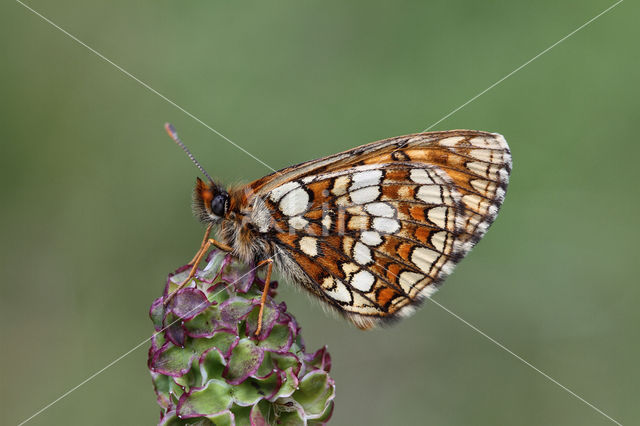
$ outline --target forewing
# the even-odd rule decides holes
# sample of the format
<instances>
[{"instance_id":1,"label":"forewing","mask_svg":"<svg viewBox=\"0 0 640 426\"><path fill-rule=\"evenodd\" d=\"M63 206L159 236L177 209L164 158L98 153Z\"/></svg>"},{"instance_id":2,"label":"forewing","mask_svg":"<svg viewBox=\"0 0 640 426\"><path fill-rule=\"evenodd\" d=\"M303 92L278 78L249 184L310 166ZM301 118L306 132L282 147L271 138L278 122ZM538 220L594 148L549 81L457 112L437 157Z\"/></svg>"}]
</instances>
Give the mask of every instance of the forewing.
<instances>
[{"instance_id":1,"label":"forewing","mask_svg":"<svg viewBox=\"0 0 640 426\"><path fill-rule=\"evenodd\" d=\"M345 315L361 328L370 328L382 319L391 319L410 313L418 302L435 291L436 287L483 234L495 218L504 197L511 165L510 152L501 135L471 131L451 131L405 136L367 145L330 157L298 165L255 182L251 185L272 213L274 225L265 236L280 247L300 268L308 279L304 285L313 293Z\"/></svg>"}]
</instances>

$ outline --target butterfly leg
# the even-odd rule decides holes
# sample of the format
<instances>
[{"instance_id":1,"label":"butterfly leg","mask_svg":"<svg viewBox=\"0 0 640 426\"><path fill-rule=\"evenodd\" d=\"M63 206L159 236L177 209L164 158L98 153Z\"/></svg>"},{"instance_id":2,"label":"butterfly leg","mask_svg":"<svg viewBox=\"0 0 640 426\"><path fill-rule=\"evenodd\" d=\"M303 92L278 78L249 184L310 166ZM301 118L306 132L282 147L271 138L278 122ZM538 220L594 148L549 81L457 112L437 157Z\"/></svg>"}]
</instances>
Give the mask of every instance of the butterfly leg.
<instances>
[{"instance_id":1,"label":"butterfly leg","mask_svg":"<svg viewBox=\"0 0 640 426\"><path fill-rule=\"evenodd\" d=\"M267 271L265 279L265 283L261 298L259 314L258 315L258 324L255 333L257 337L260 333L262 328L262 320L264 308L268 294L273 264L273 259L267 259L261 262L255 267L257 268L264 265L267 265Z\"/></svg>"},{"instance_id":2,"label":"butterfly leg","mask_svg":"<svg viewBox=\"0 0 640 426\"><path fill-rule=\"evenodd\" d=\"M166 306L172 299L177 292L186 286L195 275L199 264L202 259L206 254L211 246L213 246L227 252L232 252L233 248L222 243L210 238L205 241L190 264L193 265L186 279L181 283L178 286L173 292L166 297L163 303ZM211 230L207 229L206 235L207 237L210 231Z\"/></svg>"},{"instance_id":3,"label":"butterfly leg","mask_svg":"<svg viewBox=\"0 0 640 426\"><path fill-rule=\"evenodd\" d=\"M207 228L205 233L200 247L190 262L188 262L188 265L193 265L202 251L205 245L209 238L213 225L214 224L210 224Z\"/></svg>"}]
</instances>

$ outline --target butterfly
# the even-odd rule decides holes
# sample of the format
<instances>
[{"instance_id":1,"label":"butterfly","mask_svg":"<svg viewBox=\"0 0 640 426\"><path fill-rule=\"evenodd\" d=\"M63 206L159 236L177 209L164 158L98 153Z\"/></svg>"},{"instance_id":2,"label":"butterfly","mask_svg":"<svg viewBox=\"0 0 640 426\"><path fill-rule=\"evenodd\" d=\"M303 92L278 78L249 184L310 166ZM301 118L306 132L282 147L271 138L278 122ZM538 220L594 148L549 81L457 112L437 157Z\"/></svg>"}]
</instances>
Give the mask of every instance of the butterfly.
<instances>
[{"instance_id":1,"label":"butterfly","mask_svg":"<svg viewBox=\"0 0 640 426\"><path fill-rule=\"evenodd\" d=\"M195 272L198 263L212 245L226 251L249 264L267 267L266 283L262 298L262 306L266 298L273 264L291 282L302 287L328 307L338 312L362 330L410 315L424 299L431 296L459 262L481 238L495 219L505 196L512 165L510 150L503 135L473 130L458 130L413 134L381 140L333 155L285 168L246 185L224 188L209 177L178 138L174 128L167 124L166 130L208 178L208 183L197 177L194 193L194 212L208 226L201 246L193 261L192 275L180 285L185 286ZM217 239L209 238L213 226L217 226Z\"/></svg>"}]
</instances>

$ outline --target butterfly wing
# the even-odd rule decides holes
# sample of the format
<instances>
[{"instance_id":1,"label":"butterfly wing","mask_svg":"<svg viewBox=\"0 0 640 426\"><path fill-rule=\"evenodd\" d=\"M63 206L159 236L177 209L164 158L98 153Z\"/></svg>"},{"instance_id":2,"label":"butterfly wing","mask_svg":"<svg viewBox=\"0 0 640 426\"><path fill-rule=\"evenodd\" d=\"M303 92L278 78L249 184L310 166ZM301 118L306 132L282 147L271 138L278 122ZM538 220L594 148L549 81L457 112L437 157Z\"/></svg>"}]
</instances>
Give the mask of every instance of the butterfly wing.
<instances>
[{"instance_id":1,"label":"butterfly wing","mask_svg":"<svg viewBox=\"0 0 640 426\"><path fill-rule=\"evenodd\" d=\"M273 224L263 236L278 248L293 278L326 303L345 315L360 328L370 328L382 320L408 315L422 299L431 295L456 264L482 236L494 220L504 197L511 168L511 155L502 135L475 131L460 130L418 134L394 138L365 145L336 155L290 167L254 182L250 186L252 193L261 200L270 212Z\"/></svg>"}]
</instances>

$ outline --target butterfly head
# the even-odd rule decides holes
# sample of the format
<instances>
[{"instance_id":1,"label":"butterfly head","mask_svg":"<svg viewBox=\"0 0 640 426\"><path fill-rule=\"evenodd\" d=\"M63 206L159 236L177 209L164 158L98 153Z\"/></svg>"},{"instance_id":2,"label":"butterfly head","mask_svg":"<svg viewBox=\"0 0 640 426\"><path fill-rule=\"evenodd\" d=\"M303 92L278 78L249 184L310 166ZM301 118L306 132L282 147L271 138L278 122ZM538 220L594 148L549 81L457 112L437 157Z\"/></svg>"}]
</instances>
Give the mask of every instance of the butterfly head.
<instances>
[{"instance_id":1,"label":"butterfly head","mask_svg":"<svg viewBox=\"0 0 640 426\"><path fill-rule=\"evenodd\" d=\"M207 184L198 177L194 191L194 212L201 221L208 223L216 223L226 216L229 209L229 193L212 181Z\"/></svg>"}]
</instances>

